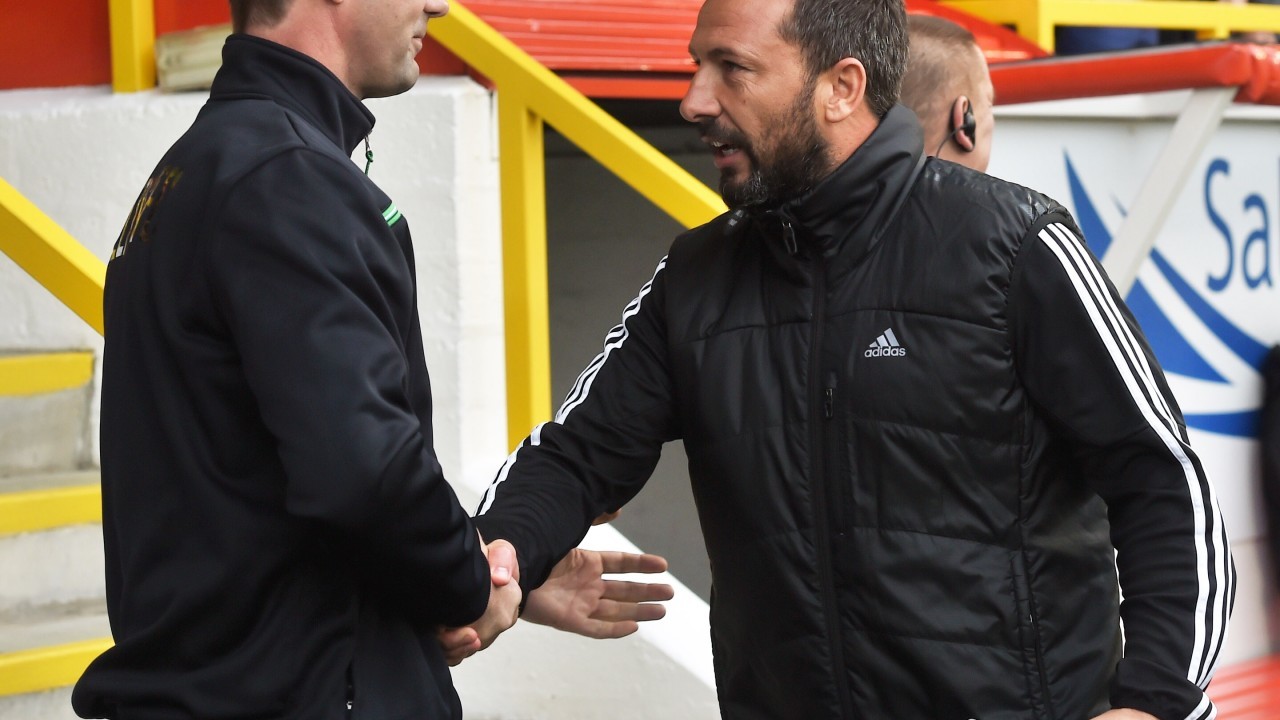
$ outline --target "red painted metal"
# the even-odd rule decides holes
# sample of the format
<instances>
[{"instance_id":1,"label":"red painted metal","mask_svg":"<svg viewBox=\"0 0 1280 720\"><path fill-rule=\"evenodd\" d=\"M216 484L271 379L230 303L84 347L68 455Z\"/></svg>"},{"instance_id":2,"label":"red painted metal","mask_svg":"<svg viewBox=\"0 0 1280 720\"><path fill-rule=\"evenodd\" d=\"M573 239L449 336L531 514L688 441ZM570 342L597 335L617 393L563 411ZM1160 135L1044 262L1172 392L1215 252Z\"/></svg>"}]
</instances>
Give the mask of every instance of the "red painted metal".
<instances>
[{"instance_id":1,"label":"red painted metal","mask_svg":"<svg viewBox=\"0 0 1280 720\"><path fill-rule=\"evenodd\" d=\"M1275 720L1280 714L1280 654L1220 669L1207 691L1218 709L1217 720Z\"/></svg>"},{"instance_id":2,"label":"red painted metal","mask_svg":"<svg viewBox=\"0 0 1280 720\"><path fill-rule=\"evenodd\" d=\"M995 65L990 68L998 102L1004 104L1197 88L1239 86L1236 102L1280 105L1280 48L1238 43L1217 43L1205 45L1177 46L1140 51L1077 56Z\"/></svg>"}]
</instances>

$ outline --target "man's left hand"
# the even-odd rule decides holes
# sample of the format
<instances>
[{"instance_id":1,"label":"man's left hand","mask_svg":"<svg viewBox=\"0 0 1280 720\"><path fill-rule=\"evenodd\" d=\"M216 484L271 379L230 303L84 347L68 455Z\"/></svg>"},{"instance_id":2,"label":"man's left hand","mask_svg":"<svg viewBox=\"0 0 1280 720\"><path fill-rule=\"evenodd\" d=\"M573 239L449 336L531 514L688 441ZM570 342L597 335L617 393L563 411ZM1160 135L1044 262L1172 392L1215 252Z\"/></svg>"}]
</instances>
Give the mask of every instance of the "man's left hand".
<instances>
[{"instance_id":1,"label":"man's left hand","mask_svg":"<svg viewBox=\"0 0 1280 720\"><path fill-rule=\"evenodd\" d=\"M675 593L670 585L657 583L640 583L603 579L607 573L657 573L666 571L666 560L656 555L593 551L575 548L555 566L545 584L530 593L522 619L593 638L619 638L636 632L639 622L659 619L665 615L665 607L655 603L671 599Z\"/></svg>"}]
</instances>

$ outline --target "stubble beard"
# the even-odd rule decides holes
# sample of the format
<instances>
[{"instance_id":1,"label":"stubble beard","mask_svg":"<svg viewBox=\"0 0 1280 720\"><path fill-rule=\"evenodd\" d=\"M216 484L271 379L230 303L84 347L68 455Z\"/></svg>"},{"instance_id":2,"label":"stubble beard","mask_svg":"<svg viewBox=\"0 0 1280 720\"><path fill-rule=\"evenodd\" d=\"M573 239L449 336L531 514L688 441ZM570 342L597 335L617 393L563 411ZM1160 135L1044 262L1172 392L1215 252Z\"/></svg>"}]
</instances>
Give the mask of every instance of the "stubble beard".
<instances>
[{"instance_id":1,"label":"stubble beard","mask_svg":"<svg viewBox=\"0 0 1280 720\"><path fill-rule=\"evenodd\" d=\"M720 192L727 206L732 209L771 208L809 192L827 175L830 155L828 142L821 136L812 108L813 89L798 94L792 105L766 125L771 128L764 139L774 139L772 151L764 159L754 146L738 133L718 133L719 136L730 135L740 149L749 158L751 170L747 178L736 183L729 172L721 173ZM703 134L713 134L704 129Z\"/></svg>"}]
</instances>

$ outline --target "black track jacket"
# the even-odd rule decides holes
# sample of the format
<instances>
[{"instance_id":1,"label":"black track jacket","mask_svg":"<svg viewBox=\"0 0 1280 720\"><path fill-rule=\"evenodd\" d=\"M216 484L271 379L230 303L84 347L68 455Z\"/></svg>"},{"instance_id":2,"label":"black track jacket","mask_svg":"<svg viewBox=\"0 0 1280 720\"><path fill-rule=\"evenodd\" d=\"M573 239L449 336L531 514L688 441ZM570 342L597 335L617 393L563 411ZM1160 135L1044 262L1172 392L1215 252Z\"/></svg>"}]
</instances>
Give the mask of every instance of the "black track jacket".
<instances>
[{"instance_id":1,"label":"black track jacket","mask_svg":"<svg viewBox=\"0 0 1280 720\"><path fill-rule=\"evenodd\" d=\"M486 495L477 523L486 538L508 538L518 548L524 581L533 588L600 512L625 504L648 478L664 441L682 438L712 569L711 633L722 714L729 719L1082 720L1115 705L1146 710L1165 720L1204 720L1214 709L1203 692L1218 658L1233 597L1233 569L1213 490L1190 448L1179 411L1137 326L1083 242L1066 210L1035 192L943 161L920 162L921 132L908 110L893 109L865 144L810 195L763 214L730 213L679 238L558 412L513 454ZM1126 602L1118 607L1117 564ZM1128 641L1121 657L1120 615Z\"/></svg>"},{"instance_id":2,"label":"black track jacket","mask_svg":"<svg viewBox=\"0 0 1280 720\"><path fill-rule=\"evenodd\" d=\"M147 720L169 719L414 720L460 717L457 698L433 626L467 624L484 613L491 583L474 528L442 475L432 447L431 398L420 333L409 228L393 204L350 160L350 152L372 127L373 116L330 72L306 56L266 41L237 34L228 40L210 99L193 125L158 164L118 242L107 270L101 437L108 606L116 645L91 664L73 693L74 708L81 716Z\"/></svg>"}]
</instances>

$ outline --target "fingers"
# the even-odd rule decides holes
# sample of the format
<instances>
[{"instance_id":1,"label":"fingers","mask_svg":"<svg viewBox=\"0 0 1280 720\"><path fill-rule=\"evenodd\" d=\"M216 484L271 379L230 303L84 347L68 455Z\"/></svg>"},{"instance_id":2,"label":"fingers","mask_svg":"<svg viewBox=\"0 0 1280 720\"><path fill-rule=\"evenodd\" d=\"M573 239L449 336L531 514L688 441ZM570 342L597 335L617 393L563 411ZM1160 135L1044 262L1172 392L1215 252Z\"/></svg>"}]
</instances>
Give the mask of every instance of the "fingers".
<instances>
[{"instance_id":1,"label":"fingers","mask_svg":"<svg viewBox=\"0 0 1280 720\"><path fill-rule=\"evenodd\" d=\"M477 632L470 627L441 629L437 634L437 639L450 666L455 666L476 653L481 649L481 641Z\"/></svg>"},{"instance_id":2,"label":"fingers","mask_svg":"<svg viewBox=\"0 0 1280 720\"><path fill-rule=\"evenodd\" d=\"M608 622L592 620L587 622L581 634L592 639L618 639L635 633L639 628L638 624L634 621Z\"/></svg>"},{"instance_id":3,"label":"fingers","mask_svg":"<svg viewBox=\"0 0 1280 720\"><path fill-rule=\"evenodd\" d=\"M497 637L515 624L519 614L519 606L522 596L518 583L510 583L503 587L495 587L490 595L490 602L485 614L474 626L479 637L480 649L488 648Z\"/></svg>"},{"instance_id":4,"label":"fingers","mask_svg":"<svg viewBox=\"0 0 1280 720\"><path fill-rule=\"evenodd\" d=\"M626 581L609 580L604 582L604 589L601 595L602 599L606 599L633 603L671 600L674 596L674 590L671 585L656 583L642 583Z\"/></svg>"},{"instance_id":5,"label":"fingers","mask_svg":"<svg viewBox=\"0 0 1280 720\"><path fill-rule=\"evenodd\" d=\"M518 563L515 548L507 540L497 540L488 544L486 554L490 566L492 583L498 587L502 587L514 580L519 581L519 574Z\"/></svg>"},{"instance_id":6,"label":"fingers","mask_svg":"<svg viewBox=\"0 0 1280 720\"><path fill-rule=\"evenodd\" d=\"M622 603L608 600L601 600L589 619L612 622L627 621L648 621L660 619L665 616L666 610L665 606L657 604Z\"/></svg>"},{"instance_id":7,"label":"fingers","mask_svg":"<svg viewBox=\"0 0 1280 720\"><path fill-rule=\"evenodd\" d=\"M661 556L649 554L638 554L608 551L598 553L602 559L604 573L656 573L665 572L668 566L667 561Z\"/></svg>"}]
</instances>

